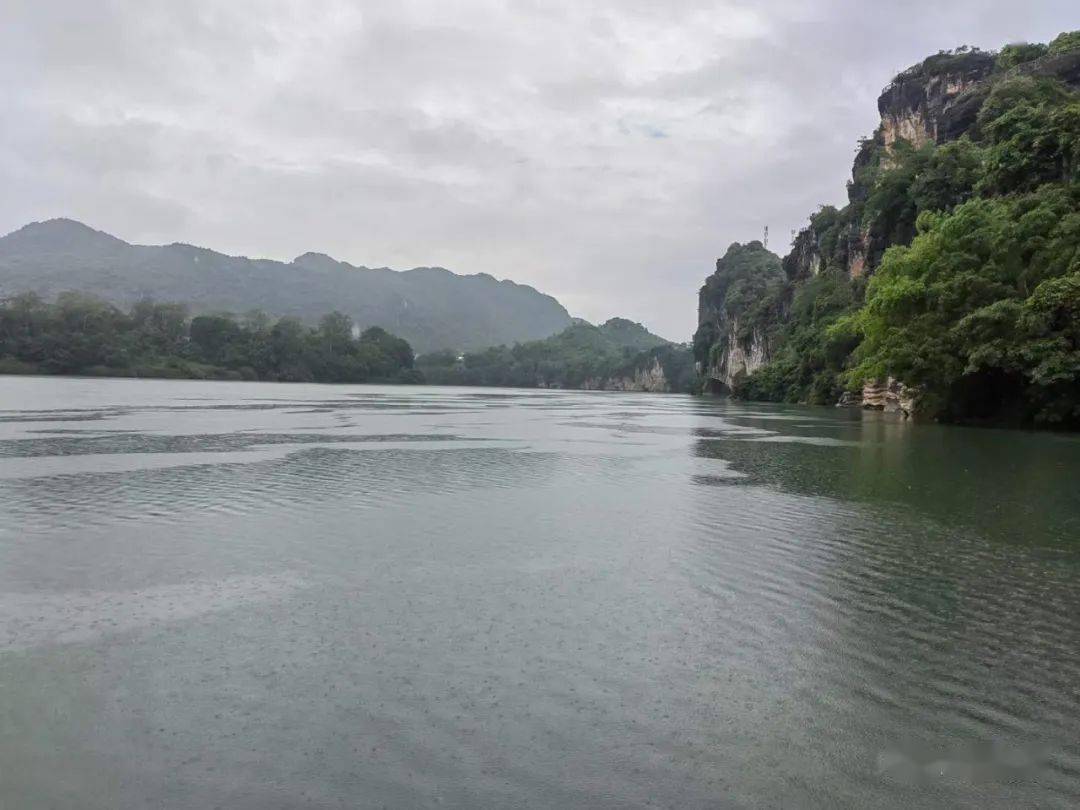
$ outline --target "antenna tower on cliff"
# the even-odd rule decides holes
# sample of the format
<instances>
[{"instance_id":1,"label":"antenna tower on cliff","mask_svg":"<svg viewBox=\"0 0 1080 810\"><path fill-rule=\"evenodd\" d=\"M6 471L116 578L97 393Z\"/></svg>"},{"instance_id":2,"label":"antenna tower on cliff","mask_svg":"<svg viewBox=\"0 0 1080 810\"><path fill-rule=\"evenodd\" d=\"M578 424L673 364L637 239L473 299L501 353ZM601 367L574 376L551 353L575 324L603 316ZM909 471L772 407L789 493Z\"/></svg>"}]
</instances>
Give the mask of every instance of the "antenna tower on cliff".
<instances>
[{"instance_id":1,"label":"antenna tower on cliff","mask_svg":"<svg viewBox=\"0 0 1080 810\"><path fill-rule=\"evenodd\" d=\"M767 248L768 244L768 239L769 229L767 224L764 227L763 246Z\"/></svg>"}]
</instances>

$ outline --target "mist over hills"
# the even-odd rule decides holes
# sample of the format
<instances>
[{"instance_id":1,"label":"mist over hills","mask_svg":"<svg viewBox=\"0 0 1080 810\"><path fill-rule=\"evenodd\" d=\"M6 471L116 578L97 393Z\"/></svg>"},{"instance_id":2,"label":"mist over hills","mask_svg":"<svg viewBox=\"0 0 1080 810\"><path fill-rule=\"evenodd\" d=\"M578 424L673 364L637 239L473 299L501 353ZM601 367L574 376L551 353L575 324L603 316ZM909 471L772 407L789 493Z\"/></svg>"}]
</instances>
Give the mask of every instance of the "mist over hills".
<instances>
[{"instance_id":1,"label":"mist over hills","mask_svg":"<svg viewBox=\"0 0 1080 810\"><path fill-rule=\"evenodd\" d=\"M545 338L566 328L574 321L559 301L528 286L482 274L460 275L438 267L420 267L404 271L354 266L319 253L307 252L290 262L230 256L208 249L180 243L161 246L134 245L68 218L28 224L0 239L0 297L33 290L46 298L67 290L85 292L123 306L145 298L186 303L195 312L244 312L257 309L275 316L293 316L312 321L335 309L349 315L361 329L377 325L406 339L420 353L444 348L468 350Z\"/></svg>"}]
</instances>

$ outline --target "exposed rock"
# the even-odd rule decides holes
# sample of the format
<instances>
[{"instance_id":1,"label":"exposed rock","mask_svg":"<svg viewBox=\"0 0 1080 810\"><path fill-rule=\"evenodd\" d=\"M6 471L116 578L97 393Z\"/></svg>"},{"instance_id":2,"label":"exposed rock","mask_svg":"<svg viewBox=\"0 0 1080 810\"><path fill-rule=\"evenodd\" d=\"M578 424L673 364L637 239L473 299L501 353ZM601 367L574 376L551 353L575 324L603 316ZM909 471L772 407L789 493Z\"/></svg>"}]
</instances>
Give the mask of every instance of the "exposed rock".
<instances>
[{"instance_id":1,"label":"exposed rock","mask_svg":"<svg viewBox=\"0 0 1080 810\"><path fill-rule=\"evenodd\" d=\"M659 357L655 357L652 366L637 369L632 376L623 376L607 378L590 378L584 381L581 386L583 390L602 390L632 392L648 392L665 393L671 391L671 387L667 378Z\"/></svg>"},{"instance_id":2,"label":"exposed rock","mask_svg":"<svg viewBox=\"0 0 1080 810\"><path fill-rule=\"evenodd\" d=\"M1003 72L995 69L995 55L983 51L961 49L955 52L941 52L900 73L880 95L878 105L881 122L873 137L863 142L854 162L852 180L848 188L851 203L865 202L870 191L859 180L861 170L878 160L885 169L891 165L891 152L897 141L904 139L917 149L928 143L945 143L960 138L975 126L979 110L996 83L1016 76L1051 77L1073 88L1080 87L1080 49L1040 57ZM875 232L874 223L864 223L863 228L851 234L848 245L847 268L850 277L855 278L874 272L890 242L890 235ZM913 231L898 242L905 243L914 235Z\"/></svg>"},{"instance_id":3,"label":"exposed rock","mask_svg":"<svg viewBox=\"0 0 1080 810\"><path fill-rule=\"evenodd\" d=\"M994 55L980 51L971 51L958 54L939 54L899 74L878 98L878 107L881 118L881 139L888 150L901 138L917 148L927 143L939 142L939 123L960 96L988 77L994 70Z\"/></svg>"},{"instance_id":4,"label":"exposed rock","mask_svg":"<svg viewBox=\"0 0 1080 810\"><path fill-rule=\"evenodd\" d=\"M917 392L915 388L906 385L890 376L886 381L876 380L867 381L862 390L861 404L864 409L880 410L887 412L901 413L906 417L913 415L916 408ZM851 399L848 404L854 400L854 394Z\"/></svg>"},{"instance_id":5,"label":"exposed rock","mask_svg":"<svg viewBox=\"0 0 1080 810\"><path fill-rule=\"evenodd\" d=\"M862 407L862 402L861 395L858 395L850 391L844 391L835 406L839 408L846 407Z\"/></svg>"},{"instance_id":6,"label":"exposed rock","mask_svg":"<svg viewBox=\"0 0 1080 810\"><path fill-rule=\"evenodd\" d=\"M870 380L863 385L861 398L862 408L869 409L884 410L887 385L879 380Z\"/></svg>"},{"instance_id":7,"label":"exposed rock","mask_svg":"<svg viewBox=\"0 0 1080 810\"><path fill-rule=\"evenodd\" d=\"M694 340L694 356L706 390L748 396L776 396L778 388L820 401L831 397L838 386L838 369L829 369L832 381L823 376L793 383L763 376L759 385L742 385L739 381L781 356L789 364L792 317L801 325L818 318L818 305L841 315L858 308L866 292L865 279L876 270L889 246L909 244L916 234L915 217L908 211L884 210L872 196L882 179L902 181L902 176L884 174L898 153L895 148L902 139L914 147L953 141L969 133L978 141L976 127L979 110L997 82L1019 75L1054 78L1073 88L1080 86L1080 48L1041 56L1006 70L996 54L964 47L933 55L896 76L878 99L880 123L872 136L861 141L848 186L848 204L841 209L823 205L793 239L791 250L781 263L781 280L760 268L748 275L746 257L765 251L760 243L732 246L700 291L698 327ZM894 380L868 384L862 396L846 394L838 404L910 413L916 409L918 392ZM755 278L763 285L749 294L738 279ZM852 283L844 285L839 277L844 272Z\"/></svg>"},{"instance_id":8,"label":"exposed rock","mask_svg":"<svg viewBox=\"0 0 1080 810\"><path fill-rule=\"evenodd\" d=\"M799 231L795 238L790 252L783 260L782 265L788 278L794 280L803 280L818 275L822 266L822 257L817 235L812 227L807 227Z\"/></svg>"},{"instance_id":9,"label":"exposed rock","mask_svg":"<svg viewBox=\"0 0 1080 810\"><path fill-rule=\"evenodd\" d=\"M976 50L954 54L944 53L930 58L898 75L877 100L881 120L879 132L882 144L889 148L902 138L917 148L929 142L942 143L958 139L975 125L978 111L995 82L1017 76L1047 77L1056 79L1071 87L1080 86L1080 50L1048 55L1019 65L1007 71L994 73L994 55Z\"/></svg>"},{"instance_id":10,"label":"exposed rock","mask_svg":"<svg viewBox=\"0 0 1080 810\"><path fill-rule=\"evenodd\" d=\"M868 272L868 258L870 238L870 232L868 227L859 231L849 240L848 251L847 271L850 278L859 278Z\"/></svg>"},{"instance_id":11,"label":"exposed rock","mask_svg":"<svg viewBox=\"0 0 1080 810\"><path fill-rule=\"evenodd\" d=\"M900 411L906 417L915 415L918 404L918 390L914 387L901 384L898 394L897 404Z\"/></svg>"},{"instance_id":12,"label":"exposed rock","mask_svg":"<svg viewBox=\"0 0 1080 810\"><path fill-rule=\"evenodd\" d=\"M713 362L706 367L706 377L714 383L713 388L726 392L733 389L737 380L750 374L767 364L770 355L767 337L761 328L754 328L750 333L750 338L740 338L740 320L736 318L731 321L721 352L715 353Z\"/></svg>"},{"instance_id":13,"label":"exposed rock","mask_svg":"<svg viewBox=\"0 0 1080 810\"><path fill-rule=\"evenodd\" d=\"M974 127L980 109L991 89L990 82L980 82L974 84L951 100L951 102L940 111L936 126L936 143L944 143L956 140Z\"/></svg>"},{"instance_id":14,"label":"exposed rock","mask_svg":"<svg viewBox=\"0 0 1080 810\"><path fill-rule=\"evenodd\" d=\"M774 320L776 313L764 312L762 305L785 284L787 277L779 257L767 250L761 242L755 241L744 245L733 244L717 262L716 270L706 281L699 294L699 323L694 342L695 356L703 372L708 390L718 393L730 393L738 378L754 372L769 362L770 350L766 321ZM808 243L808 262L813 266L814 247Z\"/></svg>"}]
</instances>

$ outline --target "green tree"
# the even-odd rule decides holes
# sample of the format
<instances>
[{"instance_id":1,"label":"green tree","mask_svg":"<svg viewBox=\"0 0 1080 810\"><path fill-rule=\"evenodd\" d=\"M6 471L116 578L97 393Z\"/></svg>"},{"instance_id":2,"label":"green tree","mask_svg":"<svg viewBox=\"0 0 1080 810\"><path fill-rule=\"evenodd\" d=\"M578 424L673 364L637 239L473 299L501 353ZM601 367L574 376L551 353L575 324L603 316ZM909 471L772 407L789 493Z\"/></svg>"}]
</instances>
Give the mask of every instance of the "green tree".
<instances>
[{"instance_id":1,"label":"green tree","mask_svg":"<svg viewBox=\"0 0 1080 810\"><path fill-rule=\"evenodd\" d=\"M96 298L78 293L63 293L52 304L31 293L0 301L0 371L111 374L146 376L348 382L372 380L419 381L421 376L412 370L413 355L408 343L382 330L369 330L367 342L353 340L351 320L339 313L331 313L313 330L294 318L283 318L275 323L261 313L239 321L231 314L199 315L187 322L183 305L139 301L128 314Z\"/></svg>"},{"instance_id":2,"label":"green tree","mask_svg":"<svg viewBox=\"0 0 1080 810\"><path fill-rule=\"evenodd\" d=\"M1080 30L1075 31L1061 33L1053 40L1049 43L1048 52L1051 54L1060 54L1080 48Z\"/></svg>"},{"instance_id":3,"label":"green tree","mask_svg":"<svg viewBox=\"0 0 1080 810\"><path fill-rule=\"evenodd\" d=\"M1031 194L1013 198L975 199L946 214L924 214L919 221L920 233L909 247L891 247L870 283L860 325L865 338L856 355L855 380L894 376L921 389L923 409L947 418L1023 408L1022 418L1064 419L1060 398L1049 389L1071 391L1080 378L1071 376L1076 331L1073 278L1080 272L1080 190L1048 185Z\"/></svg>"},{"instance_id":4,"label":"green tree","mask_svg":"<svg viewBox=\"0 0 1080 810\"><path fill-rule=\"evenodd\" d=\"M979 112L979 126L988 144L985 175L979 184L983 194L1006 194L1018 191L1030 191L1047 182L1078 181L1080 174L1080 103L1055 80L1021 77L996 86Z\"/></svg>"},{"instance_id":5,"label":"green tree","mask_svg":"<svg viewBox=\"0 0 1080 810\"><path fill-rule=\"evenodd\" d=\"M350 353L354 347L353 330L353 322L349 317L337 311L324 315L319 324L319 334L329 350L335 352Z\"/></svg>"},{"instance_id":6,"label":"green tree","mask_svg":"<svg viewBox=\"0 0 1080 810\"><path fill-rule=\"evenodd\" d=\"M243 336L241 328L231 315L205 315L192 318L189 328L190 341L197 357L204 362L223 365L228 364L230 356Z\"/></svg>"},{"instance_id":7,"label":"green tree","mask_svg":"<svg viewBox=\"0 0 1080 810\"><path fill-rule=\"evenodd\" d=\"M996 65L999 70L1007 70L1045 55L1049 50L1047 45L1040 43L1029 43L1023 42L1005 45L998 53L996 59Z\"/></svg>"}]
</instances>

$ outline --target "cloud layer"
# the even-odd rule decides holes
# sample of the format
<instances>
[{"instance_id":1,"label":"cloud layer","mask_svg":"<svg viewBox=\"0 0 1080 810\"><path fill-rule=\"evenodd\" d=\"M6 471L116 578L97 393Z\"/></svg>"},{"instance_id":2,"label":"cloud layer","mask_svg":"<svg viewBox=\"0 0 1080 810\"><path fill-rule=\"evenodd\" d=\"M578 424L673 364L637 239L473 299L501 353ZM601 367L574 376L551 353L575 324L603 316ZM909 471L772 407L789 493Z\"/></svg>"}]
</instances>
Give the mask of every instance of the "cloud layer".
<instances>
[{"instance_id":1,"label":"cloud layer","mask_svg":"<svg viewBox=\"0 0 1080 810\"><path fill-rule=\"evenodd\" d=\"M101 0L14 0L1 30L0 141L0 232L35 220L68 215L137 243L187 241L232 253L286 259L310 249L368 266L438 265L514 279L555 295L575 314L597 321L617 314L639 320L668 337L683 340L694 330L696 290L728 243L758 237L768 223L772 248L784 252L792 230L820 203L841 201L857 138L876 126L875 98L892 74L938 49L965 43L991 47L1018 40L1044 41L1078 23L1072 2L897 2L673 0L518 0L351 2L347 0Z\"/></svg>"}]
</instances>

